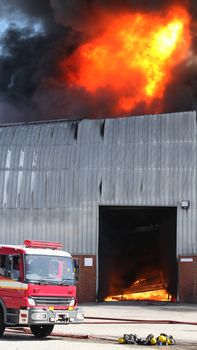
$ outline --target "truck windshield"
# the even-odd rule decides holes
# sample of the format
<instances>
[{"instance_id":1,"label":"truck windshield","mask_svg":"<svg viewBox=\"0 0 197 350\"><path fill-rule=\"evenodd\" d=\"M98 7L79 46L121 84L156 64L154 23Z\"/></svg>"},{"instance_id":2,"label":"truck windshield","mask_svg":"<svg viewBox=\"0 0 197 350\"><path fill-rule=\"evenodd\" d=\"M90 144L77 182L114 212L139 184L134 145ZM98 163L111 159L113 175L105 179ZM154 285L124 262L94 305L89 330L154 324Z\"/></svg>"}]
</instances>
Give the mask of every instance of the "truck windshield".
<instances>
[{"instance_id":1,"label":"truck windshield","mask_svg":"<svg viewBox=\"0 0 197 350\"><path fill-rule=\"evenodd\" d=\"M29 282L41 284L72 285L74 284L74 271L73 262L70 257L59 256L41 255L25 255L25 280Z\"/></svg>"}]
</instances>

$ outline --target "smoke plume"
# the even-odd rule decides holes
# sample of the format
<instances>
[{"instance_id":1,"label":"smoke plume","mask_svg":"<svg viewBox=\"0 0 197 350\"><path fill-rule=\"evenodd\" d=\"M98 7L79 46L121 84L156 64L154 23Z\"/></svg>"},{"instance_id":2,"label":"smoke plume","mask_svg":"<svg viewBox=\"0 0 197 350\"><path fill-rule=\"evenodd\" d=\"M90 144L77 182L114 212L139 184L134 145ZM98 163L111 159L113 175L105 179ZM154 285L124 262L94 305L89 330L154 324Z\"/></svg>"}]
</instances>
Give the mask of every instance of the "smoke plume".
<instances>
[{"instance_id":1,"label":"smoke plume","mask_svg":"<svg viewBox=\"0 0 197 350\"><path fill-rule=\"evenodd\" d=\"M154 0L150 1L143 0L35 0L1 0L0 5L0 123L49 119L67 119L108 117L163 112L183 111L196 109L197 101L197 37L196 33L197 21L197 4L195 0L191 1ZM70 72L75 71L75 54L81 45L88 43L92 38L96 38L105 30L108 19L113 15L118 16L125 13L142 13L153 14L157 13L164 17L169 6L180 4L188 9L191 20L190 29L192 39L190 57L174 67L171 79L163 94L162 105L160 100L156 98L151 101L148 108L144 101L137 102L135 106L120 115L116 113L112 107L118 99L118 91L101 87L93 94L81 85L70 84ZM64 76L62 72L62 62L67 62ZM72 59L72 65L68 62Z\"/></svg>"}]
</instances>

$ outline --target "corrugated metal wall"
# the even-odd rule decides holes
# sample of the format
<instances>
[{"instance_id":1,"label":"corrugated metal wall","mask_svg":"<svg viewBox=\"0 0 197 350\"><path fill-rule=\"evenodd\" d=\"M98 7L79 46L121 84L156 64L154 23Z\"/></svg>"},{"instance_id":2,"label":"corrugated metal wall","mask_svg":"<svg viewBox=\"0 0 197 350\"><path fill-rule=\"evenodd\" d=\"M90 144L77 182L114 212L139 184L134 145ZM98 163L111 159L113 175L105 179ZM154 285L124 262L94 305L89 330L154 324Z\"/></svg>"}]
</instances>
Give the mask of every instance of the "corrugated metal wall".
<instances>
[{"instance_id":1,"label":"corrugated metal wall","mask_svg":"<svg viewBox=\"0 0 197 350\"><path fill-rule=\"evenodd\" d=\"M63 242L66 249L75 254L93 254L97 253L98 219L98 205L161 206L177 206L177 254L183 253L187 254L197 252L196 205L196 138L197 132L195 112L135 117L122 119L91 120L57 122L0 127L0 243L20 243L27 238L54 240L59 240ZM189 199L191 204L189 210L181 209L180 202L185 199Z\"/></svg>"}]
</instances>

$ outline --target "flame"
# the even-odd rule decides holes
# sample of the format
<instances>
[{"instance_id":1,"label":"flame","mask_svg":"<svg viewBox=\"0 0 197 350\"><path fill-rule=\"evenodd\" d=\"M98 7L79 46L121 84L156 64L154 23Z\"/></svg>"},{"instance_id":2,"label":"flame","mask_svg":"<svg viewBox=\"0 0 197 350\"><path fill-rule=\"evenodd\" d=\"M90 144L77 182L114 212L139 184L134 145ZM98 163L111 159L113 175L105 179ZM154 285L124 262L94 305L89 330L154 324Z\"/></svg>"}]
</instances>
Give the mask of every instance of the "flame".
<instances>
[{"instance_id":1,"label":"flame","mask_svg":"<svg viewBox=\"0 0 197 350\"><path fill-rule=\"evenodd\" d=\"M162 301L172 301L172 297L168 292L166 289L161 289L157 290L144 292L125 294L119 295L109 296L104 299L105 301L109 301L134 300L143 300Z\"/></svg>"},{"instance_id":2,"label":"flame","mask_svg":"<svg viewBox=\"0 0 197 350\"><path fill-rule=\"evenodd\" d=\"M128 112L132 111L138 103L145 103L148 107L154 99L162 99L166 87L172 78L172 68L188 56L191 41L189 30L190 19L186 9L178 6L170 9L164 13L125 13L114 16L110 15L103 15L103 21L105 25L105 29L98 35L79 47L71 56L62 63L63 74L69 82L71 87L78 88L83 88L93 96L98 92L104 89L108 92L116 94L117 101L114 107L114 113Z\"/></svg>"}]
</instances>

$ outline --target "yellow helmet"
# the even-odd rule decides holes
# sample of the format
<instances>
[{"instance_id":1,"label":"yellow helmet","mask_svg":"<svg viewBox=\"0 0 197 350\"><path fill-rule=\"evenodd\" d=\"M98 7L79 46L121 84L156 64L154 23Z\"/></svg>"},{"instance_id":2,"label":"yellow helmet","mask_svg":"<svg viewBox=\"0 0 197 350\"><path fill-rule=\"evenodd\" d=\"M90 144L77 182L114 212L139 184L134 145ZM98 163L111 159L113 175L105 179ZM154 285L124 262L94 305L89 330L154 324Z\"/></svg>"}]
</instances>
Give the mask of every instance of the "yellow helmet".
<instances>
[{"instance_id":1,"label":"yellow helmet","mask_svg":"<svg viewBox=\"0 0 197 350\"><path fill-rule=\"evenodd\" d=\"M166 336L162 335L161 334L158 338L159 341L163 343L166 343L167 340Z\"/></svg>"},{"instance_id":2,"label":"yellow helmet","mask_svg":"<svg viewBox=\"0 0 197 350\"><path fill-rule=\"evenodd\" d=\"M154 337L153 336L150 340L151 345L155 345L157 342L156 338Z\"/></svg>"},{"instance_id":3,"label":"yellow helmet","mask_svg":"<svg viewBox=\"0 0 197 350\"><path fill-rule=\"evenodd\" d=\"M119 344L125 344L126 342L125 338L122 337L118 339Z\"/></svg>"},{"instance_id":4,"label":"yellow helmet","mask_svg":"<svg viewBox=\"0 0 197 350\"><path fill-rule=\"evenodd\" d=\"M174 345L175 343L175 342L174 338L170 335L168 339L168 344L170 345Z\"/></svg>"}]
</instances>

